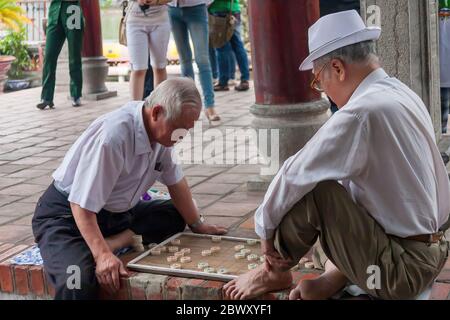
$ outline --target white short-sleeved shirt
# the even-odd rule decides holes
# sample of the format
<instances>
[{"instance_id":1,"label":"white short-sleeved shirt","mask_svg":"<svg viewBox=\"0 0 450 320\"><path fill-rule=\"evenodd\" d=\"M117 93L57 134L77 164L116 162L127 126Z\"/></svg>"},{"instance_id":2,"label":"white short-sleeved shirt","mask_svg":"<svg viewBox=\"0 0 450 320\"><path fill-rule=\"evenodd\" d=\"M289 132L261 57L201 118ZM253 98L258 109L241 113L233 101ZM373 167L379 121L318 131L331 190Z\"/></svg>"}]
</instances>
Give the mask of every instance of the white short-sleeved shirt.
<instances>
[{"instance_id":1,"label":"white short-sleeved shirt","mask_svg":"<svg viewBox=\"0 0 450 320\"><path fill-rule=\"evenodd\" d=\"M270 239L286 213L320 182L329 180L340 181L352 197L354 201L366 209L371 216L383 227L386 233L402 237L435 233L448 220L450 209L450 185L447 173L435 140L434 130L430 116L422 100L409 88L398 80L390 77L380 68L372 73L361 83L345 106L333 115L300 151L285 162L270 185L263 202L255 214L255 230L262 239Z\"/></svg>"},{"instance_id":2,"label":"white short-sleeved shirt","mask_svg":"<svg viewBox=\"0 0 450 320\"><path fill-rule=\"evenodd\" d=\"M183 178L182 168L173 161L173 148L168 148L156 143L151 144L144 126L142 110L144 102L138 101L132 101L119 109L103 116L94 121L76 141L66 154L62 163L53 174L57 189L69 194L68 200L79 205L83 208L96 213L103 209L113 212L124 212L131 209L139 202L141 195L151 187L157 180L166 185L174 185Z\"/></svg>"}]
</instances>

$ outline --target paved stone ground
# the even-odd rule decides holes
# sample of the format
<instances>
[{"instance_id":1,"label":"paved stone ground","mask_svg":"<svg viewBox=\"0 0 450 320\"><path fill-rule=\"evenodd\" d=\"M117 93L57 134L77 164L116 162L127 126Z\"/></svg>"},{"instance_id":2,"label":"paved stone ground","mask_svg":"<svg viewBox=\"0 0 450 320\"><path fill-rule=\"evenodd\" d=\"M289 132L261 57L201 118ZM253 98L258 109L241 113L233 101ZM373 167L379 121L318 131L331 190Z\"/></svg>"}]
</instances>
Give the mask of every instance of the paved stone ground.
<instances>
[{"instance_id":1,"label":"paved stone ground","mask_svg":"<svg viewBox=\"0 0 450 320\"><path fill-rule=\"evenodd\" d=\"M128 83L108 83L109 89L118 90L118 97L96 102L85 102L81 108L73 108L66 99L67 93L57 93L55 100L56 109L41 111L35 108L40 95L40 88L33 89L0 95L0 107L2 112L0 119L0 242L30 244L34 242L30 226L35 203L51 182L51 173L59 166L66 152L75 140L94 119L120 107L129 100ZM252 175L258 173L258 166L245 164L219 165L195 164L197 165L183 165L187 178L199 207L210 222L226 226L234 230L237 226L250 217L262 199L263 194L246 192L246 181ZM232 90L216 95L217 107L223 119L221 127L215 127L223 132L228 128L244 128L250 125L252 117L249 112L249 107L254 101L254 95L252 90L243 93ZM250 233L253 228L251 220L246 225ZM203 119L202 127L208 130L209 124ZM211 142L203 142L204 147ZM164 189L160 184L155 186Z\"/></svg>"}]
</instances>

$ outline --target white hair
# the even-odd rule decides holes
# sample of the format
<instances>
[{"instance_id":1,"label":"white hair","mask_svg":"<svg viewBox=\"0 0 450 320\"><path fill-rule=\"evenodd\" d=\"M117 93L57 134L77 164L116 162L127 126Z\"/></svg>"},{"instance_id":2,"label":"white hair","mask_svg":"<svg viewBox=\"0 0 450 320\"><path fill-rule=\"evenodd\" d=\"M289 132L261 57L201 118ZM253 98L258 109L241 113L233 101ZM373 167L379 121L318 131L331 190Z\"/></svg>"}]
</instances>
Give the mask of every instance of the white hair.
<instances>
[{"instance_id":1,"label":"white hair","mask_svg":"<svg viewBox=\"0 0 450 320\"><path fill-rule=\"evenodd\" d=\"M172 78L164 81L155 88L154 90L145 100L144 106L148 108L158 105L163 106L164 114L167 120L172 121L178 120L182 113L182 108L192 108L201 110L202 106L201 102L201 98L193 80L189 78Z\"/></svg>"},{"instance_id":2,"label":"white hair","mask_svg":"<svg viewBox=\"0 0 450 320\"><path fill-rule=\"evenodd\" d=\"M329 53L324 56L317 59L313 62L317 66L321 66L325 64L333 59L338 59L348 64L363 63L369 64L370 63L379 61L378 57L376 53L376 47L375 42L370 40L371 41L365 41L343 47Z\"/></svg>"}]
</instances>

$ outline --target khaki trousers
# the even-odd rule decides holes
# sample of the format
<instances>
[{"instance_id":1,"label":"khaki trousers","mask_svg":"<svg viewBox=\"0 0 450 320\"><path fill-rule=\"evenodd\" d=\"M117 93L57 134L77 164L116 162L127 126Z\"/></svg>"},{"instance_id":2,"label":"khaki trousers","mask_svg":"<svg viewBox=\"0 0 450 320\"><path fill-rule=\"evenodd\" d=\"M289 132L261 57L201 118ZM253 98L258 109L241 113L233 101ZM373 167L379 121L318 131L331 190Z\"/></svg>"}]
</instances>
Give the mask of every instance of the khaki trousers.
<instances>
[{"instance_id":1,"label":"khaki trousers","mask_svg":"<svg viewBox=\"0 0 450 320\"><path fill-rule=\"evenodd\" d=\"M275 247L282 256L297 261L306 254L318 239L324 254L318 256L322 266L328 257L349 280L374 297L384 299L414 299L431 285L442 269L448 256L449 242L443 240L439 243L431 244L402 239L387 235L381 226L360 206L354 203L344 187L334 181L326 181L320 183L287 213L275 233Z\"/></svg>"}]
</instances>

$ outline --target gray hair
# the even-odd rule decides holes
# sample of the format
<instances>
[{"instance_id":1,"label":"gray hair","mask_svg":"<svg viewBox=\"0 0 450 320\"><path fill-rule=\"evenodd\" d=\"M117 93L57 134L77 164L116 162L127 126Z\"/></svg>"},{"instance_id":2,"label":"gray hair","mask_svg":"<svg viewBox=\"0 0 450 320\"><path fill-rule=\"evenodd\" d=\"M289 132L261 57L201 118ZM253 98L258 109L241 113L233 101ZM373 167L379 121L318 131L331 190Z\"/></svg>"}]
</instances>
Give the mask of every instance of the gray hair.
<instances>
[{"instance_id":1,"label":"gray hair","mask_svg":"<svg viewBox=\"0 0 450 320\"><path fill-rule=\"evenodd\" d=\"M376 51L376 46L375 41L369 40L346 46L338 49L329 53L324 56L317 59L314 62L315 65L321 66L327 63L333 59L339 59L348 64L363 63L367 64L379 61Z\"/></svg>"},{"instance_id":2,"label":"gray hair","mask_svg":"<svg viewBox=\"0 0 450 320\"><path fill-rule=\"evenodd\" d=\"M182 112L182 108L188 108L201 109L202 107L201 98L193 80L189 78L182 78L172 78L164 81L155 88L155 89L145 100L144 106L148 108L158 105L162 106L164 110L164 114L167 120L172 121L178 120Z\"/></svg>"}]
</instances>

